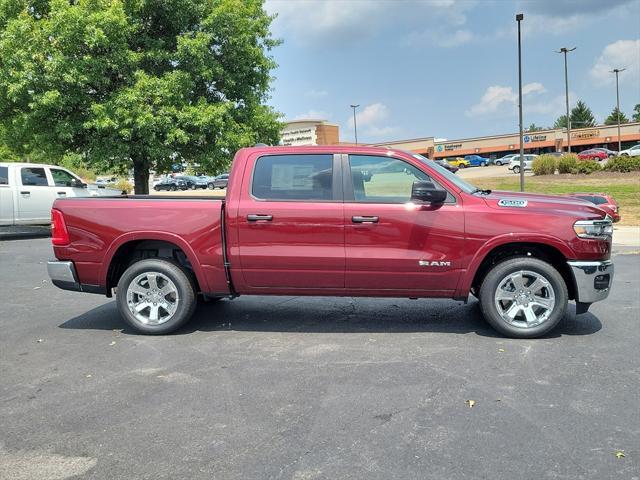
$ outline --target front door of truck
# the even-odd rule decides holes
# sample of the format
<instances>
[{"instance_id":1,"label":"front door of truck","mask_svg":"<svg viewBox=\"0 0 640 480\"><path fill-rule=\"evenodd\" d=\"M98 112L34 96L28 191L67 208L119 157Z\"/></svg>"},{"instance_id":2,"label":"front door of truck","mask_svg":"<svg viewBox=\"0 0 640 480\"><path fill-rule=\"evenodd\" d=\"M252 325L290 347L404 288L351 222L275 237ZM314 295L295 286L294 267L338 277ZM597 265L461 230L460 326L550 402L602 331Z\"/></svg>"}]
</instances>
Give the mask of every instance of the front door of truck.
<instances>
[{"instance_id":1,"label":"front door of truck","mask_svg":"<svg viewBox=\"0 0 640 480\"><path fill-rule=\"evenodd\" d=\"M367 290L380 295L397 295L400 291L407 295L447 296L454 293L462 267L461 260L464 242L464 214L458 199L450 192L445 203L435 207L415 205L410 202L412 183L417 180L426 180L430 178L418 164L390 156L350 155L344 157L345 235L346 262L345 285L347 291Z\"/></svg>"},{"instance_id":2,"label":"front door of truck","mask_svg":"<svg viewBox=\"0 0 640 480\"><path fill-rule=\"evenodd\" d=\"M16 218L16 224L46 224L50 222L51 218L51 208L55 198L53 187L49 185L47 175L44 167L20 167L18 178L20 184L17 187L17 191L15 204Z\"/></svg>"},{"instance_id":3,"label":"front door of truck","mask_svg":"<svg viewBox=\"0 0 640 480\"><path fill-rule=\"evenodd\" d=\"M340 290L344 288L344 270L345 266L342 188L340 157L332 154L277 154L248 159L243 179L239 205L236 216L241 274L246 287L274 291L278 289L333 289Z\"/></svg>"}]
</instances>

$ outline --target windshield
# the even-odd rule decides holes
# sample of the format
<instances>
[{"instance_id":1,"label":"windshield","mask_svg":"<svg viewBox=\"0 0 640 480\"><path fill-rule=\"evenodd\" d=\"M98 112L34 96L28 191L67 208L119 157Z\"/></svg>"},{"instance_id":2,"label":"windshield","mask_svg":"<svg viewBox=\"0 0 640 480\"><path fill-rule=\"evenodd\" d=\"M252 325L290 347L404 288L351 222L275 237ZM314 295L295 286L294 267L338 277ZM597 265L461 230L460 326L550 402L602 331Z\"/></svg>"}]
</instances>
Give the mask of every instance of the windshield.
<instances>
[{"instance_id":1,"label":"windshield","mask_svg":"<svg viewBox=\"0 0 640 480\"><path fill-rule=\"evenodd\" d=\"M413 157L423 162L430 168L434 169L442 176L466 193L470 194L480 190L473 185L467 182L448 170L437 163L419 154L412 154Z\"/></svg>"}]
</instances>

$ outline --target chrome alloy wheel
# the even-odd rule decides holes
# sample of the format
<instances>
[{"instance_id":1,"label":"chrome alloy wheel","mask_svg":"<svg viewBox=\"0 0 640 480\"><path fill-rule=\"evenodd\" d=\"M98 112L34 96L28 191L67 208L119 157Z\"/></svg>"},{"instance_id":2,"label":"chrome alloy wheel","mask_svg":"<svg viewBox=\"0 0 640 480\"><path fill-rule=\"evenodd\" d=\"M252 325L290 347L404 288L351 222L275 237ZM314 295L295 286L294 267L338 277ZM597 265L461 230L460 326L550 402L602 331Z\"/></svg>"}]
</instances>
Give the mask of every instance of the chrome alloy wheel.
<instances>
[{"instance_id":1,"label":"chrome alloy wheel","mask_svg":"<svg viewBox=\"0 0 640 480\"><path fill-rule=\"evenodd\" d=\"M168 277L161 273L157 272L146 272L137 276L129 285L126 293L127 305L131 313L137 320L146 325L160 325L170 320L175 313L179 303L179 296L177 287Z\"/></svg>"},{"instance_id":2,"label":"chrome alloy wheel","mask_svg":"<svg viewBox=\"0 0 640 480\"><path fill-rule=\"evenodd\" d=\"M539 273L527 270L512 272L500 281L494 295L495 306L502 319L509 324L521 328L533 328L548 320L555 306L555 295L553 287L545 277Z\"/></svg>"}]
</instances>

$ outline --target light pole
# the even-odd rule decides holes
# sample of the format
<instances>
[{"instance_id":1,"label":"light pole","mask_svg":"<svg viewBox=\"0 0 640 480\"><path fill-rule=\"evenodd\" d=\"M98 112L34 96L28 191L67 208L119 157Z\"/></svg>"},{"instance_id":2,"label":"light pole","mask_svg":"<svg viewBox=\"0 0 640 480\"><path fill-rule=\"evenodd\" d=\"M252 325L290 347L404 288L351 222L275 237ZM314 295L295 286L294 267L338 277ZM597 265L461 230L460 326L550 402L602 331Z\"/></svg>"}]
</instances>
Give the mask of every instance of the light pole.
<instances>
[{"instance_id":1,"label":"light pole","mask_svg":"<svg viewBox=\"0 0 640 480\"><path fill-rule=\"evenodd\" d=\"M567 153L571 153L571 149L570 132L571 126L569 110L569 100L568 93L569 95L568 84L568 76L567 57L567 53L576 50L577 47L569 48L563 47L555 53L563 53L564 55L565 84L566 106L567 137Z\"/></svg>"},{"instance_id":2,"label":"light pole","mask_svg":"<svg viewBox=\"0 0 640 480\"><path fill-rule=\"evenodd\" d=\"M520 152L520 191L524 192L524 153L523 130L523 116L522 93L522 72L521 49L521 22L524 18L524 14L517 14L516 19L518 27L518 67L519 89L519 130Z\"/></svg>"},{"instance_id":3,"label":"light pole","mask_svg":"<svg viewBox=\"0 0 640 480\"><path fill-rule=\"evenodd\" d=\"M361 105L357 104L352 104L350 105L353 110L354 131L355 141L356 146L358 143L357 131L356 112L356 108L357 108Z\"/></svg>"},{"instance_id":4,"label":"light pole","mask_svg":"<svg viewBox=\"0 0 640 480\"><path fill-rule=\"evenodd\" d=\"M619 69L616 68L609 72L611 73L615 73L616 79L616 88L617 110L617 122L618 144L618 152L622 151L621 150L621 144L620 121L620 117L621 115L619 103L619 93L618 74L627 68Z\"/></svg>"}]
</instances>

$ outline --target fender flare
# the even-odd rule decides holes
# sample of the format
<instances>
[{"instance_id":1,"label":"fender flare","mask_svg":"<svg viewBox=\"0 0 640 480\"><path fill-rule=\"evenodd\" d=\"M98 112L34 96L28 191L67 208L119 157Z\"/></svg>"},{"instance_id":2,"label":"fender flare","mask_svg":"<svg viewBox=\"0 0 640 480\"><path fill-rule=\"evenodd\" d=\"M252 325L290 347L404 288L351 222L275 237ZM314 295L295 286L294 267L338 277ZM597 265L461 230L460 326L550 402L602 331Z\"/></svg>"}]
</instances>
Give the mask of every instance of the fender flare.
<instances>
[{"instance_id":1,"label":"fender flare","mask_svg":"<svg viewBox=\"0 0 640 480\"><path fill-rule=\"evenodd\" d=\"M566 259L573 258L574 254L567 244L560 239L551 235L526 233L508 233L492 238L483 245L475 254L469 264L465 274L461 276L456 294L461 297L466 297L469 293L474 278L482 262L487 256L492 251L496 248L510 244L522 243L537 244L554 248L560 252Z\"/></svg>"},{"instance_id":2,"label":"fender flare","mask_svg":"<svg viewBox=\"0 0 640 480\"><path fill-rule=\"evenodd\" d=\"M191 265L201 290L208 291L208 285L203 271L195 253L189 244L181 237L175 234L171 233L155 231L136 231L132 232L128 232L116 238L110 245L105 253L100 272L100 278L103 279L106 288L108 281L107 277L112 260L119 248L132 241L158 240L174 244L184 252Z\"/></svg>"}]
</instances>

